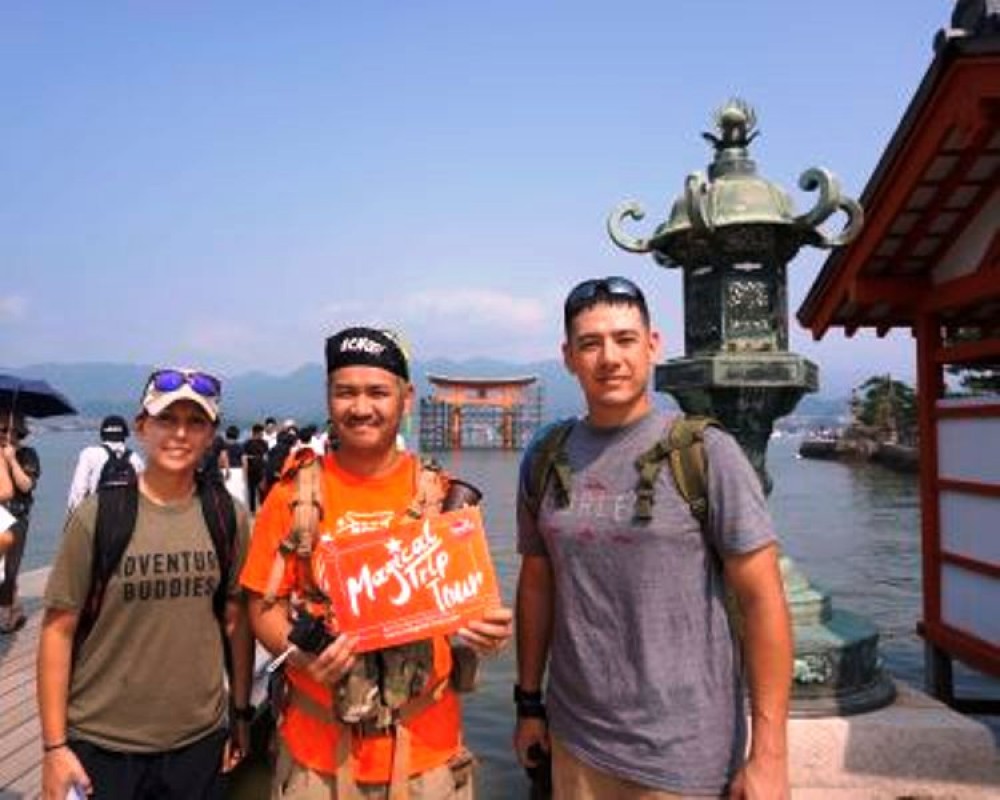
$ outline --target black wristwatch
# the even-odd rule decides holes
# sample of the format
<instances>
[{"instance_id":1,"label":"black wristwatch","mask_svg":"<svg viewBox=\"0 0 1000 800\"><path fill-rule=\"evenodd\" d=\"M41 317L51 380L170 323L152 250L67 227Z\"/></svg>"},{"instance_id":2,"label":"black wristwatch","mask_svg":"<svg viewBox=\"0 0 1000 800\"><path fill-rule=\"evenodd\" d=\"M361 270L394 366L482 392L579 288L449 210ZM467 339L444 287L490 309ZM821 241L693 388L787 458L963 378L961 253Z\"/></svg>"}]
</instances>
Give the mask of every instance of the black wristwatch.
<instances>
[{"instance_id":1,"label":"black wristwatch","mask_svg":"<svg viewBox=\"0 0 1000 800\"><path fill-rule=\"evenodd\" d=\"M231 714L234 720L251 722L254 718L255 708L251 705L243 707L231 706Z\"/></svg>"},{"instance_id":2,"label":"black wristwatch","mask_svg":"<svg viewBox=\"0 0 1000 800\"><path fill-rule=\"evenodd\" d=\"M513 696L516 707L517 718L531 718L546 719L546 711L541 690L531 691L522 690L519 685L514 685Z\"/></svg>"}]
</instances>

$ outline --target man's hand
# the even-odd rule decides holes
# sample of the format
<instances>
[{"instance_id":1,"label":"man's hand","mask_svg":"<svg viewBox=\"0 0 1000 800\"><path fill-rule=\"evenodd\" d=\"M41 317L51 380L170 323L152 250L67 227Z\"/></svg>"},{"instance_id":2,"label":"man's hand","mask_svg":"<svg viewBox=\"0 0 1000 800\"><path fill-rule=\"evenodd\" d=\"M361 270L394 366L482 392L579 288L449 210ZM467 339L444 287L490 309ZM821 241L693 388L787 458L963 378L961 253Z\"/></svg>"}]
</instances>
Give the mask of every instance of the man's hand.
<instances>
[{"instance_id":1,"label":"man's hand","mask_svg":"<svg viewBox=\"0 0 1000 800\"><path fill-rule=\"evenodd\" d=\"M513 615L512 610L503 606L485 610L481 619L471 621L457 632L459 636L471 646L479 655L484 656L494 655L504 648L511 638L513 629Z\"/></svg>"},{"instance_id":2,"label":"man's hand","mask_svg":"<svg viewBox=\"0 0 1000 800\"><path fill-rule=\"evenodd\" d=\"M312 679L319 683L334 686L353 668L356 660L355 651L358 641L357 636L348 636L341 634L319 654L314 656L297 649L291 659L296 667L303 669Z\"/></svg>"},{"instance_id":3,"label":"man's hand","mask_svg":"<svg viewBox=\"0 0 1000 800\"><path fill-rule=\"evenodd\" d=\"M93 790L90 779L74 752L67 745L44 753L42 765L42 800L66 800L72 787L77 786L88 795L92 794Z\"/></svg>"},{"instance_id":4,"label":"man's hand","mask_svg":"<svg viewBox=\"0 0 1000 800\"><path fill-rule=\"evenodd\" d=\"M731 783L728 796L730 800L789 800L790 794L787 758L768 756L766 757L752 757L736 774Z\"/></svg>"},{"instance_id":5,"label":"man's hand","mask_svg":"<svg viewBox=\"0 0 1000 800\"><path fill-rule=\"evenodd\" d=\"M537 762L529 754L529 749L537 743L544 752L550 752L550 746L546 721L540 718L518 718L515 730L513 743L517 759L522 766L527 768L538 766Z\"/></svg>"}]
</instances>

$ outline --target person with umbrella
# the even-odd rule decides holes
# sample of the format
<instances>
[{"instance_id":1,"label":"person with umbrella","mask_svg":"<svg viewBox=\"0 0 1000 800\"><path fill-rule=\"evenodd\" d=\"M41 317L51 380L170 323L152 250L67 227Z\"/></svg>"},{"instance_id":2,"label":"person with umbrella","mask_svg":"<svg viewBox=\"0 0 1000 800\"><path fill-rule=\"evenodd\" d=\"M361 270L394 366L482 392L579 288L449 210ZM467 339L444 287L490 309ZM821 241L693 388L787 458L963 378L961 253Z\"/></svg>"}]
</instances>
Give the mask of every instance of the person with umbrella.
<instances>
[{"instance_id":1,"label":"person with umbrella","mask_svg":"<svg viewBox=\"0 0 1000 800\"><path fill-rule=\"evenodd\" d=\"M33 500L33 492L41 473L40 462L36 451L32 447L21 445L28 432L24 416L17 412L9 412L0 419L0 471L4 472L12 487L11 497L2 504L16 520L9 530L13 540L4 556L3 576L0 582L0 634L10 634L19 629L26 622L26 616L17 600L17 578L24 551Z\"/></svg>"},{"instance_id":2,"label":"person with umbrella","mask_svg":"<svg viewBox=\"0 0 1000 800\"><path fill-rule=\"evenodd\" d=\"M12 485L10 497L1 503L16 520L9 530L13 539L5 553L2 579L0 583L0 635L13 633L25 624L26 616L17 601L17 577L24 552L31 510L34 501L33 493L41 474L40 462L36 450L22 444L28 433L26 417L45 417L77 413L69 401L44 381L25 379L10 375L0 375L0 469ZM5 484L4 477L0 475L0 489Z\"/></svg>"}]
</instances>

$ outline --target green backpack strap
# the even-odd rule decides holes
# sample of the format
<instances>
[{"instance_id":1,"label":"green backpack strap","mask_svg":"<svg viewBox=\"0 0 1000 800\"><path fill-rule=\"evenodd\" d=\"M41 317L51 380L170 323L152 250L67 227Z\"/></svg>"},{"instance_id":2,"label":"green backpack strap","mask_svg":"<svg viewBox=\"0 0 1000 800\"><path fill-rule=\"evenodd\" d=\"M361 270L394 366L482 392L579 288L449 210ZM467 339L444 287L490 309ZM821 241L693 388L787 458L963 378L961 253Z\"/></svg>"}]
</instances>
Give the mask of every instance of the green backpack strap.
<instances>
[{"instance_id":1,"label":"green backpack strap","mask_svg":"<svg viewBox=\"0 0 1000 800\"><path fill-rule=\"evenodd\" d=\"M707 481L707 463L704 450L704 430L710 426L722 427L720 423L712 418L703 416L679 416L671 424L665 435L651 448L636 459L635 466L639 474L636 490L634 518L637 523L650 523L655 499L655 485L664 463L669 463L673 479L678 491L704 531L708 516Z\"/></svg>"},{"instance_id":2,"label":"green backpack strap","mask_svg":"<svg viewBox=\"0 0 1000 800\"><path fill-rule=\"evenodd\" d=\"M564 508L570 504L571 471L564 445L574 425L574 419L564 419L552 424L548 429L542 432L541 437L532 447L527 467L525 501L532 516L537 517L550 476L555 480L555 500L557 507Z\"/></svg>"},{"instance_id":3,"label":"green backpack strap","mask_svg":"<svg viewBox=\"0 0 1000 800\"><path fill-rule=\"evenodd\" d=\"M711 426L722 428L721 423L711 417L697 416L679 417L671 426L667 436L671 472L678 491L689 507L692 514L697 520L707 544L709 544L708 517L709 508L707 478L707 462L704 443L704 430ZM744 629L743 617L737 597L727 582L724 593L724 603L731 630L736 642L742 642ZM721 564L721 557L713 547L713 552Z\"/></svg>"}]
</instances>

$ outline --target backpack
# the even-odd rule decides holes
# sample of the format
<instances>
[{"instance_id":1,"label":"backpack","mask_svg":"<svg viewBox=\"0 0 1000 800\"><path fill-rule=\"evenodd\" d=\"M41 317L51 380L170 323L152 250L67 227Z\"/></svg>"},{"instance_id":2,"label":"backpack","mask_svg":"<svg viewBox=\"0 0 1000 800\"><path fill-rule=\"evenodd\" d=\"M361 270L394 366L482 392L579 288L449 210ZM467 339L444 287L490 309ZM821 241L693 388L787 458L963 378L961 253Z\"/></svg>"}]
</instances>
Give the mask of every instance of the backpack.
<instances>
[{"instance_id":1,"label":"backpack","mask_svg":"<svg viewBox=\"0 0 1000 800\"><path fill-rule=\"evenodd\" d=\"M139 501L139 491L137 478L133 469L131 480L123 484L110 484L99 489L92 559L90 585L87 597L81 609L74 637L74 656L93 628L100 613L108 583L127 549L135 528ZM204 518L212 540L220 570L220 579L212 598L213 611L222 631L227 670L230 666L228 639L224 632L224 620L230 575L235 555L237 524L236 509L232 498L221 482L209 475L199 474L196 479L196 488Z\"/></svg>"},{"instance_id":2,"label":"backpack","mask_svg":"<svg viewBox=\"0 0 1000 800\"><path fill-rule=\"evenodd\" d=\"M132 451L125 447L120 453L105 444L103 448L107 454L107 459L101 469L97 484L97 489L114 486L126 486L136 481L136 472L131 460Z\"/></svg>"},{"instance_id":3,"label":"backpack","mask_svg":"<svg viewBox=\"0 0 1000 800\"><path fill-rule=\"evenodd\" d=\"M709 503L707 481L707 463L704 444L704 432L707 427L723 428L720 422L710 416L681 415L675 419L665 433L655 444L636 459L635 466L638 473L633 521L647 525L652 519L656 481L663 466L668 463L675 486L698 523L709 550L721 565L721 557L709 541L708 531ZM565 419L552 424L540 432L526 463L527 473L523 483L525 504L533 517L537 517L549 480L554 480L554 499L557 507L566 508L570 501L571 473L565 443L575 423L575 419ZM731 628L737 640L742 639L743 620L736 596L727 583L724 594L725 605Z\"/></svg>"},{"instance_id":4,"label":"backpack","mask_svg":"<svg viewBox=\"0 0 1000 800\"><path fill-rule=\"evenodd\" d=\"M660 470L668 463L676 487L704 533L708 518L707 469L704 446L704 430L711 426L722 428L721 423L707 416L679 416L660 440L636 459L635 466L638 473L634 520L642 525L651 521L655 495L655 486ZM532 517L537 515L549 481L554 480L554 497L557 508L566 508L570 501L571 471L564 445L574 425L575 419L565 419L552 424L541 432L528 457L524 499Z\"/></svg>"}]
</instances>

